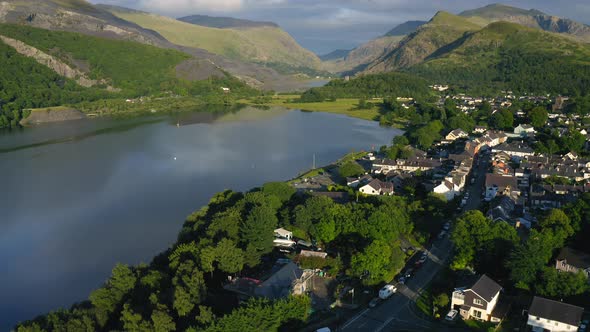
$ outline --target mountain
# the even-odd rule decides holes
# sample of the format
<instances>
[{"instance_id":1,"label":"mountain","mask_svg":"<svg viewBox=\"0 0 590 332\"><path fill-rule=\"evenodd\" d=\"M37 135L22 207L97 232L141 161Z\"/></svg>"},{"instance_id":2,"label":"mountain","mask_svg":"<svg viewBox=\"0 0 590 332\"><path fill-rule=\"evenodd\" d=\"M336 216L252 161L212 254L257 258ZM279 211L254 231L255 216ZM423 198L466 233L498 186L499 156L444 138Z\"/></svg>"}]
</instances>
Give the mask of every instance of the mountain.
<instances>
[{"instance_id":1,"label":"mountain","mask_svg":"<svg viewBox=\"0 0 590 332\"><path fill-rule=\"evenodd\" d=\"M404 36L410 34L414 32L421 26L427 23L427 21L407 21L397 26L385 34L385 36Z\"/></svg>"},{"instance_id":2,"label":"mountain","mask_svg":"<svg viewBox=\"0 0 590 332\"><path fill-rule=\"evenodd\" d=\"M284 64L295 67L319 68L321 63L318 57L310 51L303 48L287 33L278 27L268 25L253 27L225 28L216 28L183 22L172 18L144 12L129 10L123 10L119 7L100 5L100 7L109 11L120 18L138 24L144 28L156 31L174 44L201 49L236 60L268 64ZM217 18L212 21L222 22L223 18Z\"/></svg>"},{"instance_id":3,"label":"mountain","mask_svg":"<svg viewBox=\"0 0 590 332\"><path fill-rule=\"evenodd\" d=\"M350 74L365 69L366 65L371 63L393 50L405 36L414 32L419 27L426 23L425 21L407 21L395 27L384 35L369 41L361 45L350 51L336 53L332 53L328 56L322 56L321 58L324 63L324 68L333 72L339 72L345 74Z\"/></svg>"},{"instance_id":4,"label":"mountain","mask_svg":"<svg viewBox=\"0 0 590 332\"><path fill-rule=\"evenodd\" d=\"M442 48L448 46L467 33L479 30L480 26L471 22L465 18L441 11L436 14L429 22L421 26L413 33L407 36L400 41L398 46L394 48L371 63L367 64L363 72L368 73L372 73L390 71L406 68L412 66L421 62Z\"/></svg>"},{"instance_id":5,"label":"mountain","mask_svg":"<svg viewBox=\"0 0 590 332\"><path fill-rule=\"evenodd\" d=\"M345 58L351 51L351 50L338 49L329 53L322 55L319 56L320 60L324 61L337 60Z\"/></svg>"},{"instance_id":6,"label":"mountain","mask_svg":"<svg viewBox=\"0 0 590 332\"><path fill-rule=\"evenodd\" d=\"M486 91L496 91L507 88L522 92L555 93L577 93L590 90L590 45L572 39L556 33L551 33L509 22L495 22L478 31L468 33L447 47L440 49L424 62L407 69L408 71L428 79L432 82L448 83Z\"/></svg>"},{"instance_id":7,"label":"mountain","mask_svg":"<svg viewBox=\"0 0 590 332\"><path fill-rule=\"evenodd\" d=\"M53 30L58 30L83 33L84 34L109 38L136 41L141 43L162 46L168 42L157 33L143 28L137 25L119 18L107 11L101 9L83 0L19 0L0 3L0 23L13 23Z\"/></svg>"},{"instance_id":8,"label":"mountain","mask_svg":"<svg viewBox=\"0 0 590 332\"><path fill-rule=\"evenodd\" d=\"M486 25L493 22L504 21L515 23L528 27L540 29L545 31L563 34L571 36L585 42L590 42L590 26L568 19L546 14L538 10L534 9L527 10L500 4L492 4L481 8L465 11L458 15L468 18L471 21L482 26Z\"/></svg>"},{"instance_id":9,"label":"mountain","mask_svg":"<svg viewBox=\"0 0 590 332\"><path fill-rule=\"evenodd\" d=\"M399 36L384 36L369 41L348 52L344 57L324 61L324 69L334 72L340 72L346 74L359 70L359 68L364 68L365 65L374 61L385 54L389 52L397 46L399 42L403 37Z\"/></svg>"},{"instance_id":10,"label":"mountain","mask_svg":"<svg viewBox=\"0 0 590 332\"><path fill-rule=\"evenodd\" d=\"M184 22L198 25L208 27L225 29L230 28L249 28L268 27L279 28L278 24L271 22L264 22L247 20L228 17L215 17L204 15L193 15L179 18L177 19Z\"/></svg>"}]
</instances>

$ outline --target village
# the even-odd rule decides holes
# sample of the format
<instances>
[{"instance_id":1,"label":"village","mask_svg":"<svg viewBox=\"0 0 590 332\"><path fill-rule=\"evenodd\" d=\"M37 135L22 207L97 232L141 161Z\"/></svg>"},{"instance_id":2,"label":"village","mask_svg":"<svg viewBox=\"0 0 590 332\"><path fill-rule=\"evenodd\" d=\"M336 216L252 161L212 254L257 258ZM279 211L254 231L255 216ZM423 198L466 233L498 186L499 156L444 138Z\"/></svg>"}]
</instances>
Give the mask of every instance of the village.
<instances>
[{"instance_id":1,"label":"village","mask_svg":"<svg viewBox=\"0 0 590 332\"><path fill-rule=\"evenodd\" d=\"M569 98L557 97L552 105L543 128L535 128L527 123L525 112L515 112L517 122L512 131L492 130L482 126L475 126L471 132L456 128L449 128L445 136L426 151L410 145L404 146L404 158L388 159L383 150L362 153L354 159L325 167L293 180L291 184L301 194L327 197L339 204L358 201L359 197L409 195L418 189L434 195L453 207L455 218L465 211L479 210L495 223L505 223L516 230L521 238L526 239L539 222L537 216L546 211L573 203L590 190L590 159L573 151L564 154L536 152L538 130L550 128L562 135L572 135L572 131L584 138L584 150L590 149L590 137L580 116L561 112ZM286 256L278 260L271 276L264 281L248 278L235 279L225 287L245 298L255 296L275 299L294 294L312 294L314 309L328 311L334 307L352 309L368 302L371 310L381 302L416 301L416 297L388 299L397 292L403 293L415 282L418 289L432 281L428 277L420 278L414 276L424 272L423 265L435 272L442 268L453 251L449 238L452 228L450 218L436 232L425 247L404 245L410 253L405 259L407 264L392 282L372 295L367 290L354 302L354 285L340 288L334 299L329 295L330 281L324 278L325 270L302 268L298 261L302 259L323 260L336 253L325 252L317 243L294 237L291 231L283 228L275 229L274 247ZM485 275L480 275L475 272L463 279L448 296L447 312L436 315L448 326L460 318L465 321L473 320L497 324L510 317L511 323L521 329L536 331L585 331L588 325L588 316L582 307L537 296L525 306L513 305L498 282ZM566 246L560 249L552 264L559 273L583 273L590 279L590 253ZM383 309L381 313L363 311L343 325L331 325L343 330L382 328L397 320L394 316L408 313ZM459 95L452 97L461 111L468 114L484 103L485 99ZM505 97L487 100L493 109L508 108L516 97L507 91ZM406 324L408 329L438 326L432 321L415 314L415 323ZM552 101L546 97L518 97L535 104L546 104ZM387 325L363 325L378 315ZM351 162L358 171L354 177L341 171L345 166L350 168ZM521 309L514 322L514 306ZM445 253L435 254L439 248L447 248ZM445 91L445 86L433 86L438 91ZM438 259L440 264L428 263Z\"/></svg>"}]
</instances>

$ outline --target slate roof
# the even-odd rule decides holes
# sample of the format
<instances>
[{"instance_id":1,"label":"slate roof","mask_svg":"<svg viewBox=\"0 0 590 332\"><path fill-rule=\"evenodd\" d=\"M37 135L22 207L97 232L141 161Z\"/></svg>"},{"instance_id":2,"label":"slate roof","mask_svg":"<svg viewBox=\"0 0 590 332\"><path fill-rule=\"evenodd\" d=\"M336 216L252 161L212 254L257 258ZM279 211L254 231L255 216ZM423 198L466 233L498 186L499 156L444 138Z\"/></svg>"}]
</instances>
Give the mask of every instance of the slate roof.
<instances>
[{"instance_id":1,"label":"slate roof","mask_svg":"<svg viewBox=\"0 0 590 332\"><path fill-rule=\"evenodd\" d=\"M488 302L492 301L493 297L503 288L493 280L484 274L478 278L476 282L468 289L470 289L481 297Z\"/></svg>"},{"instance_id":2,"label":"slate roof","mask_svg":"<svg viewBox=\"0 0 590 332\"><path fill-rule=\"evenodd\" d=\"M575 326L579 326L584 309L580 307L572 305L535 296L529 310L529 315L560 322Z\"/></svg>"},{"instance_id":3,"label":"slate roof","mask_svg":"<svg viewBox=\"0 0 590 332\"><path fill-rule=\"evenodd\" d=\"M256 296L259 296L271 299L276 299L286 297L290 294L292 285L294 281L302 277L303 272L295 263L291 262L284 266L256 288L254 292Z\"/></svg>"},{"instance_id":4,"label":"slate roof","mask_svg":"<svg viewBox=\"0 0 590 332\"><path fill-rule=\"evenodd\" d=\"M578 268L585 269L590 268L590 255L586 253L567 247L563 247L560 252L556 259L557 260L566 260L567 264Z\"/></svg>"},{"instance_id":5,"label":"slate roof","mask_svg":"<svg viewBox=\"0 0 590 332\"><path fill-rule=\"evenodd\" d=\"M511 189L516 189L518 188L517 181L516 177L512 176L508 176L495 174L487 173L485 183L486 187L491 187L495 185L502 190L510 186Z\"/></svg>"}]
</instances>

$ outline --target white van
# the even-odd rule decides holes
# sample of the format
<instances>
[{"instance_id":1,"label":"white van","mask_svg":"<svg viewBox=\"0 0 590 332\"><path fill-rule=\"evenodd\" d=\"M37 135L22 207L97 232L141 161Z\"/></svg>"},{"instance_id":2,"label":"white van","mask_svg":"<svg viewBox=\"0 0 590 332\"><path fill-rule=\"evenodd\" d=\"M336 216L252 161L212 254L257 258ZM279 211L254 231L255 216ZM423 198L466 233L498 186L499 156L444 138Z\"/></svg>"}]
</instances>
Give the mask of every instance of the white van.
<instances>
[{"instance_id":1,"label":"white van","mask_svg":"<svg viewBox=\"0 0 590 332\"><path fill-rule=\"evenodd\" d=\"M397 290L398 289L394 286L389 284L386 284L379 292L379 298L383 299L384 300L392 296Z\"/></svg>"}]
</instances>

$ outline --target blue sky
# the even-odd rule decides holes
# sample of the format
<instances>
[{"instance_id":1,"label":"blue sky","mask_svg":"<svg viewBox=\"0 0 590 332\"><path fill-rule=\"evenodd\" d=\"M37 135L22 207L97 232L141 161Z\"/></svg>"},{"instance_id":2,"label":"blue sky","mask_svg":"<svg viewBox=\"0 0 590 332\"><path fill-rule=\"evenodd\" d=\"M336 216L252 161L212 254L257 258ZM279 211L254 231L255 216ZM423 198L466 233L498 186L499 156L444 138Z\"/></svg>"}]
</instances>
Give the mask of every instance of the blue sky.
<instances>
[{"instance_id":1,"label":"blue sky","mask_svg":"<svg viewBox=\"0 0 590 332\"><path fill-rule=\"evenodd\" d=\"M197 14L203 14L217 16L227 16L276 22L291 34L303 46L317 53L322 54L340 48L349 49L386 32L398 24L410 20L427 20L439 10L444 10L454 13L483 6L498 1L473 0L296 0L90 0L96 3L105 3L148 11L175 17ZM590 0L519 0L517 1L503 1L504 4L527 9L534 8L549 14L570 18L588 24L590 23Z\"/></svg>"}]
</instances>

